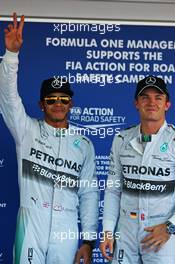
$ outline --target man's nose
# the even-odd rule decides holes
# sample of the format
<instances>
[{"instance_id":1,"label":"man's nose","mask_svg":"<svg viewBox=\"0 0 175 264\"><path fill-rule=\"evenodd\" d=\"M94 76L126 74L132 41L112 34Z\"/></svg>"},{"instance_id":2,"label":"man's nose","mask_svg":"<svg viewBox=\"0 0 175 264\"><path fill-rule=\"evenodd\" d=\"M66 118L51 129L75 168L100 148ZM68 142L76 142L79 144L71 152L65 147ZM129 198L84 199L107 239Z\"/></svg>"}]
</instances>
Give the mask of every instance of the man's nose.
<instances>
[{"instance_id":1,"label":"man's nose","mask_svg":"<svg viewBox=\"0 0 175 264\"><path fill-rule=\"evenodd\" d=\"M154 105L156 103L156 99L154 97L150 97L149 100L149 104Z\"/></svg>"},{"instance_id":2,"label":"man's nose","mask_svg":"<svg viewBox=\"0 0 175 264\"><path fill-rule=\"evenodd\" d=\"M58 104L61 105L62 104L61 100L57 99L54 104Z\"/></svg>"}]
</instances>

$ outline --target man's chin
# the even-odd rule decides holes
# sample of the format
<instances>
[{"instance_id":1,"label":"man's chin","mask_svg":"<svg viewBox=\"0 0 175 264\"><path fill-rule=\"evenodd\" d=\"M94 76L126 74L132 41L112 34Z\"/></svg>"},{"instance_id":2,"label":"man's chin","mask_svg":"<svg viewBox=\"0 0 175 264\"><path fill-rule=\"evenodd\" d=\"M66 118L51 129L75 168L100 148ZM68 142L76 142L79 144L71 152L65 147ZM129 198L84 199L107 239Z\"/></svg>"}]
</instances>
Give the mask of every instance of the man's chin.
<instances>
[{"instance_id":1,"label":"man's chin","mask_svg":"<svg viewBox=\"0 0 175 264\"><path fill-rule=\"evenodd\" d=\"M144 120L147 121L151 122L155 122L159 121L159 118L153 117L148 117Z\"/></svg>"},{"instance_id":2,"label":"man's chin","mask_svg":"<svg viewBox=\"0 0 175 264\"><path fill-rule=\"evenodd\" d=\"M57 123L58 122L62 122L66 119L64 118L56 118L52 119L52 122Z\"/></svg>"},{"instance_id":3,"label":"man's chin","mask_svg":"<svg viewBox=\"0 0 175 264\"><path fill-rule=\"evenodd\" d=\"M47 120L54 123L63 122L67 120L67 115L64 114L60 115L56 114L58 115L54 114L56 115L48 115L44 116L46 117L46 121Z\"/></svg>"}]
</instances>

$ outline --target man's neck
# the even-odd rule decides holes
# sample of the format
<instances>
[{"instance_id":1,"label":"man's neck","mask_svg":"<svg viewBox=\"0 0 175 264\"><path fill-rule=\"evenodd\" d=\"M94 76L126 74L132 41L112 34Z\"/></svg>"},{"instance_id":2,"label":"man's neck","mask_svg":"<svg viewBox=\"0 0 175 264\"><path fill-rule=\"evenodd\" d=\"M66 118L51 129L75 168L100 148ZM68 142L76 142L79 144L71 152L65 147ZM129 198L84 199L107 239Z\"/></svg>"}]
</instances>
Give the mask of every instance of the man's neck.
<instances>
[{"instance_id":1,"label":"man's neck","mask_svg":"<svg viewBox=\"0 0 175 264\"><path fill-rule=\"evenodd\" d=\"M146 135L157 134L159 130L162 126L164 124L165 120L162 120L162 122L154 122L156 121L152 122L151 121L147 122L141 122L141 133Z\"/></svg>"},{"instance_id":2,"label":"man's neck","mask_svg":"<svg viewBox=\"0 0 175 264\"><path fill-rule=\"evenodd\" d=\"M54 121L46 120L45 118L45 122L51 126L55 128L68 128L68 126L69 126L67 121L63 120L65 121L52 122Z\"/></svg>"}]
</instances>

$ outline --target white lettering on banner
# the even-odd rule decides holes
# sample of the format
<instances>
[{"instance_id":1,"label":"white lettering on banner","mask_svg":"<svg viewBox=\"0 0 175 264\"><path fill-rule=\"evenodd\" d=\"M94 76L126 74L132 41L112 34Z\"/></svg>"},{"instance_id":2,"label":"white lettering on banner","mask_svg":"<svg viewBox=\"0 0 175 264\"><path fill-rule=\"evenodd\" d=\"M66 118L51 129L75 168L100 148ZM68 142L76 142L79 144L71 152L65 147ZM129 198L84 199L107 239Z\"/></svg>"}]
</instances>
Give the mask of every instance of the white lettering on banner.
<instances>
[{"instance_id":1,"label":"white lettering on banner","mask_svg":"<svg viewBox=\"0 0 175 264\"><path fill-rule=\"evenodd\" d=\"M124 60L139 60L140 58L140 52L128 51L121 51L99 50L88 50L86 53L86 58L89 59L107 59Z\"/></svg>"},{"instance_id":2,"label":"white lettering on banner","mask_svg":"<svg viewBox=\"0 0 175 264\"><path fill-rule=\"evenodd\" d=\"M115 109L111 108L89 108L85 107L83 111L83 115L106 115L104 116L109 115L113 115L114 111L113 110Z\"/></svg>"},{"instance_id":3,"label":"white lettering on banner","mask_svg":"<svg viewBox=\"0 0 175 264\"><path fill-rule=\"evenodd\" d=\"M127 43L127 48L142 49L175 49L175 41L169 41L161 40L163 41L153 40L128 40Z\"/></svg>"},{"instance_id":4,"label":"white lettering on banner","mask_svg":"<svg viewBox=\"0 0 175 264\"><path fill-rule=\"evenodd\" d=\"M107 117L101 116L100 119L101 123L105 122L118 123L124 123L126 118L125 116L108 116L110 117L106 116Z\"/></svg>"},{"instance_id":5,"label":"white lettering on banner","mask_svg":"<svg viewBox=\"0 0 175 264\"><path fill-rule=\"evenodd\" d=\"M0 167L4 167L4 159L1 159L0 162Z\"/></svg>"},{"instance_id":6,"label":"white lettering on banner","mask_svg":"<svg viewBox=\"0 0 175 264\"><path fill-rule=\"evenodd\" d=\"M88 62L86 65L85 70L91 70L100 71L98 70L103 71L110 71L108 70L113 71L124 71L126 70L126 66L125 63L118 63L110 62L112 63L102 62Z\"/></svg>"},{"instance_id":7,"label":"white lettering on banner","mask_svg":"<svg viewBox=\"0 0 175 264\"><path fill-rule=\"evenodd\" d=\"M145 72L149 72L150 70L150 65L146 63L139 63L133 64L135 63L129 63L129 71L131 71L132 73L133 70L139 72L144 71Z\"/></svg>"},{"instance_id":8,"label":"white lettering on banner","mask_svg":"<svg viewBox=\"0 0 175 264\"><path fill-rule=\"evenodd\" d=\"M81 121L90 122L91 121L95 122L99 122L99 116L81 116Z\"/></svg>"},{"instance_id":9,"label":"white lettering on banner","mask_svg":"<svg viewBox=\"0 0 175 264\"><path fill-rule=\"evenodd\" d=\"M156 72L173 72L174 74L175 70L175 65L173 64L168 64L170 65L164 64L153 64L153 71Z\"/></svg>"},{"instance_id":10,"label":"white lettering on banner","mask_svg":"<svg viewBox=\"0 0 175 264\"><path fill-rule=\"evenodd\" d=\"M103 155L96 155L96 167L97 175L100 176L107 176L109 168L109 156L105 155L107 156ZM99 206L102 207L104 207L104 201L100 201L100 202Z\"/></svg>"},{"instance_id":11,"label":"white lettering on banner","mask_svg":"<svg viewBox=\"0 0 175 264\"><path fill-rule=\"evenodd\" d=\"M101 138L106 138L104 137L109 136L118 135L120 132L120 126L125 125L125 122L126 116L114 115L114 109L112 108L107 108L103 107L101 108L97 107L91 108L86 107L83 109L76 109L72 108L71 111L70 120L72 120L76 122L69 121L74 125L76 125L77 129L77 132L80 131L81 135L83 134L88 136L92 135L93 136L98 136ZM78 124L76 121L84 122L87 123L92 123L90 124Z\"/></svg>"},{"instance_id":12,"label":"white lettering on banner","mask_svg":"<svg viewBox=\"0 0 175 264\"><path fill-rule=\"evenodd\" d=\"M149 60L149 61L153 60L153 61L157 60L158 61L162 61L163 57L163 56L162 52L143 52L144 58L145 60Z\"/></svg>"},{"instance_id":13,"label":"white lettering on banner","mask_svg":"<svg viewBox=\"0 0 175 264\"><path fill-rule=\"evenodd\" d=\"M64 47L97 47L97 43L95 39L79 38L55 38L47 37L46 40L46 46L52 46L59 47L57 46Z\"/></svg>"},{"instance_id":14,"label":"white lettering on banner","mask_svg":"<svg viewBox=\"0 0 175 264\"><path fill-rule=\"evenodd\" d=\"M94 263L105 263L103 262L104 260L103 259L99 259L98 256L99 255L95 256L98 258L94 259Z\"/></svg>"},{"instance_id":15,"label":"white lettering on banner","mask_svg":"<svg viewBox=\"0 0 175 264\"><path fill-rule=\"evenodd\" d=\"M133 74L129 75L125 75L127 74L121 75L123 74L119 74L115 76L114 79L115 79L115 83L138 83L138 81L146 77L146 75L136 75L138 74L132 75ZM174 77L170 75L171 76L163 75L165 76L157 75L157 77L159 77L163 79L164 79L165 82L171 84L172 84L173 80L172 78Z\"/></svg>"},{"instance_id":16,"label":"white lettering on banner","mask_svg":"<svg viewBox=\"0 0 175 264\"><path fill-rule=\"evenodd\" d=\"M95 107L93 108L89 108L86 107L82 110L83 109L79 110L79 109L74 111L74 108L71 109L71 113L70 120L78 120L88 122L92 121L104 123L113 123L114 126L115 122L117 124L124 124L126 117L124 116L115 116L114 113L114 109L112 108L99 108ZM76 118L73 117L77 116L76 117Z\"/></svg>"},{"instance_id":17,"label":"white lettering on banner","mask_svg":"<svg viewBox=\"0 0 175 264\"><path fill-rule=\"evenodd\" d=\"M70 113L75 115L79 115L83 112L82 111L81 107L79 107L75 106L77 107L73 107L70 109Z\"/></svg>"},{"instance_id":18,"label":"white lettering on banner","mask_svg":"<svg viewBox=\"0 0 175 264\"><path fill-rule=\"evenodd\" d=\"M4 208L8 205L6 203L0 203L0 208Z\"/></svg>"},{"instance_id":19,"label":"white lettering on banner","mask_svg":"<svg viewBox=\"0 0 175 264\"><path fill-rule=\"evenodd\" d=\"M80 61L75 62L73 61L66 61L66 70L70 69L73 70L83 70L82 66L80 62Z\"/></svg>"},{"instance_id":20,"label":"white lettering on banner","mask_svg":"<svg viewBox=\"0 0 175 264\"><path fill-rule=\"evenodd\" d=\"M112 40L114 39L102 39L100 43L101 45L101 47L106 48L110 47L111 48L124 48L124 41L120 39L118 40L119 39Z\"/></svg>"},{"instance_id":21,"label":"white lettering on banner","mask_svg":"<svg viewBox=\"0 0 175 264\"><path fill-rule=\"evenodd\" d=\"M46 37L46 46L77 47L84 47L84 54L87 61L73 61L69 60L65 62L65 66L66 70L80 71L75 74L70 76L71 83L87 84L85 83L96 84L103 87L107 84L132 83L136 83L147 75L156 73L156 77L159 72L159 77L164 79L167 84L172 84L175 70L175 64L167 64L164 60L164 52L167 50L175 50L175 41L171 40L143 40L129 39L105 38L101 39L89 38L68 38ZM59 32L60 28L56 23L55 30ZM75 27L74 23L73 26L71 24L71 29ZM111 73L105 75L105 71ZM68 27L65 23L63 27ZM146 73L140 75L137 73L142 73ZM161 76L161 73L167 75ZM114 72L118 72L115 76ZM163 52L159 51L163 49Z\"/></svg>"}]
</instances>

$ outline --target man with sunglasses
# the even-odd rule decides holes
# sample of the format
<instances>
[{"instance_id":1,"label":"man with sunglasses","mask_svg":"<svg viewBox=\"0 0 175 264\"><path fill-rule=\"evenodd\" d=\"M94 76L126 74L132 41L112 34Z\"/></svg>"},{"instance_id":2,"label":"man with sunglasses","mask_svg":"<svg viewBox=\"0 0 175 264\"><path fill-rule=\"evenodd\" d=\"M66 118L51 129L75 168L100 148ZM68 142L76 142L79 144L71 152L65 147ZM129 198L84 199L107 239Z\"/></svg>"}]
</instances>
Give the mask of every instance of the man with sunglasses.
<instances>
[{"instance_id":1,"label":"man with sunglasses","mask_svg":"<svg viewBox=\"0 0 175 264\"><path fill-rule=\"evenodd\" d=\"M40 106L44 114L44 120L38 120L30 118L26 113L18 93L17 88L18 52L22 45L22 34L24 23L24 16L22 16L18 26L16 14L14 12L12 25L11 23L5 31L5 38L6 52L0 65L0 104L3 117L15 140L17 153L19 174L20 198L20 206L18 217L15 243L14 250L14 263L19 264L30 263L41 264L45 263L50 264L65 264L80 263L80 259L83 258L85 264L90 264L91 260L92 250L94 246L94 234L96 234L98 223L98 188L92 183L96 182L95 167L95 158L93 145L89 139L83 136L76 134L76 130L69 126L68 119L68 114L72 104L72 100L73 92L70 87L69 83L62 79L51 78L44 81L41 86L40 99ZM79 234L77 221L78 217L78 207L80 214L81 226L83 238L83 243L77 252Z\"/></svg>"}]
</instances>

